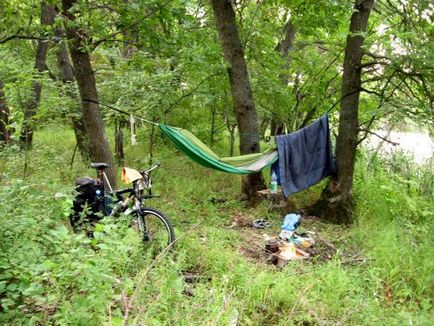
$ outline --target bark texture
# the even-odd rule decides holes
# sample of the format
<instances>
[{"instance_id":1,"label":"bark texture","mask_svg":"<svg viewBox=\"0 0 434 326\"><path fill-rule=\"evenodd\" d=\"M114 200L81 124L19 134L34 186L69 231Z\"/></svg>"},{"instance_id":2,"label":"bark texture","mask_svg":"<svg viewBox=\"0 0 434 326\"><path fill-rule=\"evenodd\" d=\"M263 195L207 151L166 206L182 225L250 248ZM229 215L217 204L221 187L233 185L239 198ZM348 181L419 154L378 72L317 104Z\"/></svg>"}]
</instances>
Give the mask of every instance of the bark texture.
<instances>
[{"instance_id":1,"label":"bark texture","mask_svg":"<svg viewBox=\"0 0 434 326\"><path fill-rule=\"evenodd\" d=\"M120 166L124 165L125 157L124 151L123 132L123 127L124 127L126 123L124 120L120 120L115 123L115 159L117 163L117 164L122 165Z\"/></svg>"},{"instance_id":2,"label":"bark texture","mask_svg":"<svg viewBox=\"0 0 434 326\"><path fill-rule=\"evenodd\" d=\"M234 106L240 138L240 154L246 154L255 153L260 151L259 139L258 120L256 111L254 105L251 87L248 74L247 66L245 61L243 48L237 30L234 11L230 0L212 0L211 2L222 46L224 56L229 65L228 72L232 95L234 102ZM242 184L242 192L251 200L256 197L256 192L264 187L264 183L262 174L258 173L243 177Z\"/></svg>"},{"instance_id":3,"label":"bark texture","mask_svg":"<svg viewBox=\"0 0 434 326\"><path fill-rule=\"evenodd\" d=\"M21 149L29 149L32 145L34 128L32 120L36 113L41 99L42 87L41 82L36 79L33 83L32 88L32 94L24 109L24 119L20 137ZM38 74L40 75L47 70L46 59L49 46L49 41L45 40L39 40L37 43L36 55L34 67ZM41 6L41 24L46 26L53 25L56 14L54 7L42 1Z\"/></svg>"},{"instance_id":4,"label":"bark texture","mask_svg":"<svg viewBox=\"0 0 434 326\"><path fill-rule=\"evenodd\" d=\"M10 140L10 136L8 128L10 111L6 101L4 90L4 85L2 81L0 79L0 147L2 144L9 144Z\"/></svg>"},{"instance_id":5,"label":"bark texture","mask_svg":"<svg viewBox=\"0 0 434 326\"><path fill-rule=\"evenodd\" d=\"M113 158L105 132L102 116L99 109L97 89L89 53L83 49L85 44L86 37L85 32L74 27L70 24L66 24L66 33L69 44L70 53L74 70L74 75L76 79L79 90L82 106L84 123L89 136L90 157L93 162L104 162L109 164L110 168L106 170L110 183L116 188L116 178L115 167L113 164ZM76 0L62 0L63 10L63 15L70 21L75 21L75 16L69 11L76 2Z\"/></svg>"},{"instance_id":6,"label":"bark texture","mask_svg":"<svg viewBox=\"0 0 434 326\"><path fill-rule=\"evenodd\" d=\"M65 42L61 41L58 46L57 53L57 61L60 73L61 80L65 87L66 95L70 97L74 102L79 103L79 99L74 88L75 88L75 79L72 65ZM71 119L73 129L75 134L77 146L83 158L87 161L90 157L89 140L83 118L81 107L77 107ZM63 32L61 28L57 26L56 31L56 37L61 40L64 38Z\"/></svg>"},{"instance_id":7,"label":"bark texture","mask_svg":"<svg viewBox=\"0 0 434 326\"><path fill-rule=\"evenodd\" d=\"M353 190L353 179L356 154L358 130L358 112L362 70L361 65L363 54L364 32L366 31L368 20L374 4L374 0L357 0L354 6L355 10L351 17L349 32L347 37L344 62L344 67L341 94L339 125L339 130L336 147L337 175L332 178L328 186L323 192L321 200L315 206L315 210L322 215L335 222L347 224L352 222L353 218L354 203L352 194Z\"/></svg>"},{"instance_id":8,"label":"bark texture","mask_svg":"<svg viewBox=\"0 0 434 326\"><path fill-rule=\"evenodd\" d=\"M288 70L291 64L292 59L290 53L293 48L295 40L296 33L296 29L293 24L291 18L284 26L284 37L277 45L276 49L280 54L282 58L285 62L282 68L283 72L279 74L279 77L285 87L287 87L290 80L290 76ZM285 126L280 117L273 114L271 118L271 135L274 136L283 134L285 131Z\"/></svg>"},{"instance_id":9,"label":"bark texture","mask_svg":"<svg viewBox=\"0 0 434 326\"><path fill-rule=\"evenodd\" d=\"M291 61L291 57L289 54L293 47L295 39L296 33L296 29L292 22L291 18L286 24L284 30L284 37L279 43L276 49L280 54L283 59L285 59L284 71L290 67ZM288 84L289 80L289 75L284 73L279 76L284 84Z\"/></svg>"}]
</instances>

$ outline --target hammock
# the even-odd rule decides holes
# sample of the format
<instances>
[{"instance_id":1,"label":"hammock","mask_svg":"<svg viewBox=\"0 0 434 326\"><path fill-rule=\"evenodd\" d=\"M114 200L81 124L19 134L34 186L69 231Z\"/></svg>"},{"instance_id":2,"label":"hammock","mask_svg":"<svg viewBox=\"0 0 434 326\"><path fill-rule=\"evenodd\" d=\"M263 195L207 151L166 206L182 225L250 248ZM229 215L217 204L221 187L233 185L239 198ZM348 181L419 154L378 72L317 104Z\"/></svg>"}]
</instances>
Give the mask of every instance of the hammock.
<instances>
[{"instance_id":1,"label":"hammock","mask_svg":"<svg viewBox=\"0 0 434 326\"><path fill-rule=\"evenodd\" d=\"M220 158L208 147L190 132L184 129L174 127L162 124L158 124L160 130L174 143L176 147L184 153L190 158L203 166L225 172L235 174L250 174L259 172L263 169L275 162L278 158L277 148L275 143L273 147L268 149L262 153L256 153L233 157Z\"/></svg>"}]
</instances>

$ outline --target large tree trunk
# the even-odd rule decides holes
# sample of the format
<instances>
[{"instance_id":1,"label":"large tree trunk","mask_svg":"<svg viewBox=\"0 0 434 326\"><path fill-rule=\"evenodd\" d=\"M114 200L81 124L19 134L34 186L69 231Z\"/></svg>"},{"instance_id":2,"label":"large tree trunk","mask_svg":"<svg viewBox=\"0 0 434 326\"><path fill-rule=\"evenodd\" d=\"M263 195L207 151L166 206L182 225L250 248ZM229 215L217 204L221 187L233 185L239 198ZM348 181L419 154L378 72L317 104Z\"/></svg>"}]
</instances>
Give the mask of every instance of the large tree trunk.
<instances>
[{"instance_id":1,"label":"large tree trunk","mask_svg":"<svg viewBox=\"0 0 434 326\"><path fill-rule=\"evenodd\" d=\"M229 156L232 157L234 156L235 138L235 131L237 126L238 125L233 123L227 122L226 125L230 134L230 140L229 144L230 144Z\"/></svg>"},{"instance_id":2,"label":"large tree trunk","mask_svg":"<svg viewBox=\"0 0 434 326\"><path fill-rule=\"evenodd\" d=\"M20 139L22 149L29 149L32 145L34 128L32 120L36 113L41 99L42 85L38 80L34 80L32 87L32 94L30 99L24 109L24 119ZM47 70L46 62L46 58L49 46L49 42L46 40L38 40L37 45L36 55L34 68L37 70L38 74L41 74ZM41 25L53 25L56 14L54 7L42 1L41 6Z\"/></svg>"},{"instance_id":3,"label":"large tree trunk","mask_svg":"<svg viewBox=\"0 0 434 326\"><path fill-rule=\"evenodd\" d=\"M291 64L292 58L290 54L293 48L295 40L296 34L296 29L292 22L292 19L290 19L285 26L284 31L285 36L283 40L278 44L277 49L282 57L285 61L283 68L284 72L279 75L283 85L287 86L290 80L290 76L288 70ZM301 99L299 90L300 86L300 77L298 73L297 73L294 79L293 93L296 103L293 114L292 118L292 122L290 126L287 126L290 131L296 130L305 126L303 123L305 121L310 122L317 110L311 110L305 115L303 111L298 110ZM276 121L275 125L278 129L275 134L283 133L285 129L285 125L280 126L278 121ZM273 117L274 121L277 117ZM300 124L300 120L304 121Z\"/></svg>"},{"instance_id":4,"label":"large tree trunk","mask_svg":"<svg viewBox=\"0 0 434 326\"><path fill-rule=\"evenodd\" d=\"M348 224L352 222L353 218L354 203L352 194L353 186L353 179L356 153L358 129L358 113L359 99L361 84L361 63L363 55L364 32L365 32L370 14L374 4L374 0L356 0L355 6L355 10L351 17L351 21L346 44L340 108L339 129L336 148L337 173L330 181L326 189L324 189L321 200L315 206L316 212L335 222Z\"/></svg>"},{"instance_id":5,"label":"large tree trunk","mask_svg":"<svg viewBox=\"0 0 434 326\"><path fill-rule=\"evenodd\" d=\"M71 58L73 63L74 73L79 90L82 106L84 123L89 136L90 157L93 162L104 162L110 164L110 168L106 170L110 183L116 188L116 173L111 151L109 145L105 132L102 116L98 104L98 95L94 75L91 64L89 53L84 50L86 36L84 31L77 28L66 21L65 27L68 40ZM69 11L76 2L76 0L62 0L63 10L63 14L70 22L75 21L75 16Z\"/></svg>"},{"instance_id":6,"label":"large tree trunk","mask_svg":"<svg viewBox=\"0 0 434 326\"><path fill-rule=\"evenodd\" d=\"M5 95L3 90L4 86L3 82L0 79L0 147L2 144L9 144L10 140L10 136L8 128L10 111L6 101Z\"/></svg>"},{"instance_id":7,"label":"large tree trunk","mask_svg":"<svg viewBox=\"0 0 434 326\"><path fill-rule=\"evenodd\" d=\"M276 49L280 54L283 59L285 59L285 63L283 68L284 72L280 74L280 78L283 84L287 85L290 77L286 70L290 67L291 61L290 51L293 49L296 33L296 29L292 22L291 18L286 24L284 28L284 32L285 36L278 44Z\"/></svg>"},{"instance_id":8,"label":"large tree trunk","mask_svg":"<svg viewBox=\"0 0 434 326\"><path fill-rule=\"evenodd\" d=\"M123 39L125 42L124 44L123 42L122 55L124 59L128 59L132 58L137 51L137 48L131 44L129 43L137 43L139 37L137 36L139 35L138 30L138 25L134 24L133 26L128 29L123 31L122 33ZM126 7L130 6L131 4L130 5L131 0L124 0L125 6Z\"/></svg>"},{"instance_id":9,"label":"large tree trunk","mask_svg":"<svg viewBox=\"0 0 434 326\"><path fill-rule=\"evenodd\" d=\"M57 55L57 60L62 82L65 87L65 94L78 104L76 109L71 118L72 124L76 139L77 146L82 156L86 160L90 159L89 139L84 123L81 107L79 107L79 100L74 88L75 88L75 81L73 69L69 56L65 42L61 41L58 46ZM61 28L57 26L55 34L59 39L63 39L63 32Z\"/></svg>"},{"instance_id":10,"label":"large tree trunk","mask_svg":"<svg viewBox=\"0 0 434 326\"><path fill-rule=\"evenodd\" d=\"M288 70L291 64L291 59L290 52L293 48L295 40L296 33L296 29L292 22L292 19L289 19L284 28L284 37L277 45L276 49L280 54L282 58L285 62L282 68L283 72L278 75L284 87L288 87L290 76ZM271 122L271 135L274 136L283 134L285 130L285 126L280 117L279 117L272 113Z\"/></svg>"},{"instance_id":11,"label":"large tree trunk","mask_svg":"<svg viewBox=\"0 0 434 326\"><path fill-rule=\"evenodd\" d=\"M240 153L245 154L256 153L260 151L258 126L258 120L254 105L247 67L244 57L244 53L237 30L234 11L230 0L211 0L217 28L220 36L224 56L229 65L228 72L234 104L235 113L239 130L240 144ZM242 184L242 191L250 201L256 197L256 192L264 187L264 181L260 172L243 177Z\"/></svg>"},{"instance_id":12,"label":"large tree trunk","mask_svg":"<svg viewBox=\"0 0 434 326\"><path fill-rule=\"evenodd\" d=\"M290 52L292 50L295 39L296 29L292 22L291 18L285 25L284 30L284 37L277 45L276 49L285 61L285 62L282 68L283 72L278 75L284 87L287 87L289 82L290 76L288 72L291 63L291 59ZM273 113L271 116L270 136L282 135L285 131L285 126L280 117Z\"/></svg>"}]
</instances>

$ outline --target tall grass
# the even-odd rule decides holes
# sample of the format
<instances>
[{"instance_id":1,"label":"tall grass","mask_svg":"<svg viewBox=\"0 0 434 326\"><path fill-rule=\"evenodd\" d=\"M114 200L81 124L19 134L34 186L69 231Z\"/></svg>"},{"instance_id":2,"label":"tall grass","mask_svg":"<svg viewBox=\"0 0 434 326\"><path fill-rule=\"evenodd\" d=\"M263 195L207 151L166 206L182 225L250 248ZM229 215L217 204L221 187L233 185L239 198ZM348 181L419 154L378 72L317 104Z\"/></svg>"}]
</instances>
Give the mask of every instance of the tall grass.
<instances>
[{"instance_id":1,"label":"tall grass","mask_svg":"<svg viewBox=\"0 0 434 326\"><path fill-rule=\"evenodd\" d=\"M140 249L136 235L124 225L106 219L99 227L95 240L72 234L67 227L66 218L73 195L72 188L74 176L94 174L78 158L71 171L68 167L74 146L72 132L57 128L55 137L51 136L53 131L38 132L34 149L27 156L27 171L24 175L24 155L13 148L0 153L1 198L0 205L0 296L0 323L8 325L28 324L109 325L122 325L128 309L129 324L166 325L259 325L432 325L433 271L433 203L427 186L432 180L432 167L416 167L401 158L382 159L360 154L356 176L357 223L349 228L319 222L302 225L301 229L314 230L334 243L339 251L329 261L292 262L282 270L246 257L241 249L252 245L262 248L261 233L275 234L281 221L280 213L272 210L264 203L255 209L246 208L239 199L240 183L239 177L204 169L186 158L160 139L155 155L164 163L155 176L155 193L163 195L161 199L154 199L148 204L160 209L172 219L178 237L183 237L176 245L176 250L159 260L152 269L146 270L152 260ZM233 229L228 227L238 212L253 218L266 217L276 226L270 230L260 231ZM148 161L146 148L142 145L127 149L127 164L133 167L145 167ZM315 191L295 196L299 206L305 205L315 198ZM197 283L187 283L183 277L186 271L201 275ZM136 299L130 308L124 303L134 295ZM184 233L198 223L192 231Z\"/></svg>"}]
</instances>

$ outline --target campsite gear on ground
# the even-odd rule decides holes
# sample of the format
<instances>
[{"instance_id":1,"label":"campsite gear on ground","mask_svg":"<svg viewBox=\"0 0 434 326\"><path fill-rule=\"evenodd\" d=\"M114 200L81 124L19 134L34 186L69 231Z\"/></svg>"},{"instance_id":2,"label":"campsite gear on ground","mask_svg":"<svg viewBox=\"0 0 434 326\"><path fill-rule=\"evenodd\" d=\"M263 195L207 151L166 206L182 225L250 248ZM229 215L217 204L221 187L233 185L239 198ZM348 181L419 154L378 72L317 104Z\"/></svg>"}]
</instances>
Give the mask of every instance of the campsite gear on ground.
<instances>
[{"instance_id":1,"label":"campsite gear on ground","mask_svg":"<svg viewBox=\"0 0 434 326\"><path fill-rule=\"evenodd\" d=\"M302 259L306 259L310 257L309 253L305 252L303 249L309 248L315 245L314 239L308 233L297 234L295 231L300 224L302 216L298 213L290 213L285 216L281 228L278 238L271 238L268 236L264 236L265 244L265 252L271 256L268 258L268 262L276 265L279 267L284 267L289 260ZM275 249L277 243L278 249Z\"/></svg>"},{"instance_id":2,"label":"campsite gear on ground","mask_svg":"<svg viewBox=\"0 0 434 326\"><path fill-rule=\"evenodd\" d=\"M127 168L123 169L122 177L125 182L132 183L132 188L129 188L117 191L113 191L104 170L109 166L105 163L91 163L91 166L97 170L98 179L86 178L80 178L80 184L84 186L83 191L81 188L74 202L73 212L70 219L75 232L84 222L89 222L88 216L81 220L80 219L82 215L86 215L85 207L90 205L91 209L91 217L94 215L98 217L104 213L111 216L116 217L121 213L133 218L132 224L138 231L145 246L151 247L154 253L160 252L175 240L174 231L171 223L168 218L158 211L144 205L144 200L156 197L151 194L151 172L159 167L160 162L148 169L143 171L139 171ZM103 179L107 183L110 191L106 191L104 186ZM84 200L83 205L83 198L89 198Z\"/></svg>"},{"instance_id":3,"label":"campsite gear on ground","mask_svg":"<svg viewBox=\"0 0 434 326\"><path fill-rule=\"evenodd\" d=\"M276 193L277 191L278 184L277 181L277 176L274 170L272 170L270 182L270 189L272 193Z\"/></svg>"},{"instance_id":4,"label":"campsite gear on ground","mask_svg":"<svg viewBox=\"0 0 434 326\"><path fill-rule=\"evenodd\" d=\"M295 244L289 243L284 242L279 245L279 252L278 257L285 260L290 260L296 257L297 256Z\"/></svg>"},{"instance_id":5,"label":"campsite gear on ground","mask_svg":"<svg viewBox=\"0 0 434 326\"><path fill-rule=\"evenodd\" d=\"M291 214L287 214L284 218L283 224L281 226L281 231L279 235L279 238L283 240L289 241L293 235L293 234L296 229L300 224L301 215L292 213Z\"/></svg>"},{"instance_id":6,"label":"campsite gear on ground","mask_svg":"<svg viewBox=\"0 0 434 326\"><path fill-rule=\"evenodd\" d=\"M315 257L315 261L327 261L331 259L338 250L331 242L322 237L319 233L307 231L298 235L295 231L291 240L292 241L285 241L275 237L274 238L264 234L263 238L265 246L264 254L266 263L277 265L279 267L284 267L288 261L283 259L291 258L289 260L310 259L311 257ZM278 245L278 251L274 252L270 252L275 244L276 242ZM292 250L294 249L296 254L294 258Z\"/></svg>"},{"instance_id":7,"label":"campsite gear on ground","mask_svg":"<svg viewBox=\"0 0 434 326\"><path fill-rule=\"evenodd\" d=\"M296 230L299 225L300 225L301 215L296 213L289 213L291 214L287 214L284 218L283 224L281 225L281 229L284 230L292 231L292 232Z\"/></svg>"},{"instance_id":8,"label":"campsite gear on ground","mask_svg":"<svg viewBox=\"0 0 434 326\"><path fill-rule=\"evenodd\" d=\"M292 236L293 236L293 232L291 231L285 230L281 230L278 237L280 237L278 238L285 241L289 241Z\"/></svg>"},{"instance_id":9,"label":"campsite gear on ground","mask_svg":"<svg viewBox=\"0 0 434 326\"><path fill-rule=\"evenodd\" d=\"M265 245L265 250L267 254L273 254L278 252L279 250L279 243L277 239L268 239L270 240L266 240Z\"/></svg>"},{"instance_id":10,"label":"campsite gear on ground","mask_svg":"<svg viewBox=\"0 0 434 326\"><path fill-rule=\"evenodd\" d=\"M329 123L327 113L321 117L321 118L310 125L302 129L286 135L276 136L276 140L277 144L281 186L285 197L289 197L292 194L304 190L318 182L335 171L335 166L330 139Z\"/></svg>"},{"instance_id":11,"label":"campsite gear on ground","mask_svg":"<svg viewBox=\"0 0 434 326\"><path fill-rule=\"evenodd\" d=\"M278 266L279 267L284 267L288 261L293 260L308 259L311 255L299 247L301 246L294 243L286 241L276 238L271 238L268 236L264 237L265 243L265 253L268 257L267 262Z\"/></svg>"},{"instance_id":12,"label":"campsite gear on ground","mask_svg":"<svg viewBox=\"0 0 434 326\"><path fill-rule=\"evenodd\" d=\"M302 250L292 243L282 241L279 245L279 251L277 255L277 261L275 262L278 267L284 267L287 263L288 261L293 260L307 259L311 256L308 253Z\"/></svg>"},{"instance_id":13,"label":"campsite gear on ground","mask_svg":"<svg viewBox=\"0 0 434 326\"><path fill-rule=\"evenodd\" d=\"M277 152L275 143L262 153L256 153L233 157L229 157L221 158L190 132L184 129L172 127L167 125L159 124L160 129L175 145L175 146L190 158L196 162L208 168L216 169L224 172L236 174L248 174L260 172L261 170L275 162L277 159Z\"/></svg>"},{"instance_id":14,"label":"campsite gear on ground","mask_svg":"<svg viewBox=\"0 0 434 326\"><path fill-rule=\"evenodd\" d=\"M270 222L269 222L264 219L257 219L253 221L252 222L252 227L259 229L267 228L271 226Z\"/></svg>"},{"instance_id":15,"label":"campsite gear on ground","mask_svg":"<svg viewBox=\"0 0 434 326\"><path fill-rule=\"evenodd\" d=\"M288 239L287 240L292 243L296 245L300 246L304 248L308 248L313 246L314 244L315 246L315 242L313 238L306 234L300 235L295 232L293 232L292 236Z\"/></svg>"}]
</instances>

